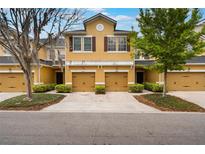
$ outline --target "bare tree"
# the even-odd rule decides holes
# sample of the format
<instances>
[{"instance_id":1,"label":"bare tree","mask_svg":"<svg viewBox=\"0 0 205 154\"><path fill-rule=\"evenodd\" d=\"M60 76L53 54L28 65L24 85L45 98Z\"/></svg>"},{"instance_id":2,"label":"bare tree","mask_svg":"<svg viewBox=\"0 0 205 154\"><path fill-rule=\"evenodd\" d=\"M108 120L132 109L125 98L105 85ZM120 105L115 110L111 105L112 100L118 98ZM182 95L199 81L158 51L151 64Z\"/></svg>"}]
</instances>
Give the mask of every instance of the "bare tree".
<instances>
[{"instance_id":1,"label":"bare tree","mask_svg":"<svg viewBox=\"0 0 205 154\"><path fill-rule=\"evenodd\" d=\"M47 8L31 8L27 9L19 8L13 8L9 9L0 9L0 45L9 51L18 62L24 74L26 82L27 92L27 99L32 101L32 79L31 81L32 75L32 64L36 63L39 64L38 53L41 48L45 46L50 42L55 41L66 31L72 26L78 23L81 19L84 11L81 9L69 9ZM41 42L41 38L46 36L45 42Z\"/></svg>"}]
</instances>

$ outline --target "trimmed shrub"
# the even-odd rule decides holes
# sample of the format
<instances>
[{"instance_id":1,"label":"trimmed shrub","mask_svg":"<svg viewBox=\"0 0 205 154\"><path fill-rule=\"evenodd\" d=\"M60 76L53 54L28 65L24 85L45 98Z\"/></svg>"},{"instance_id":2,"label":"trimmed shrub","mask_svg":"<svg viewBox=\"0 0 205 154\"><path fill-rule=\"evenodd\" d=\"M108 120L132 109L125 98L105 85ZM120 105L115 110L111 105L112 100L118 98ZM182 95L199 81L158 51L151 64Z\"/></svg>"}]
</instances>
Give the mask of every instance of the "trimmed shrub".
<instances>
[{"instance_id":1,"label":"trimmed shrub","mask_svg":"<svg viewBox=\"0 0 205 154\"><path fill-rule=\"evenodd\" d=\"M130 85L129 88L129 92L136 93L142 92L144 88L144 85L142 84L132 84L134 85Z\"/></svg>"},{"instance_id":2,"label":"trimmed shrub","mask_svg":"<svg viewBox=\"0 0 205 154\"><path fill-rule=\"evenodd\" d=\"M152 83L146 82L142 83L144 84L144 88L147 90L152 91Z\"/></svg>"},{"instance_id":3,"label":"trimmed shrub","mask_svg":"<svg viewBox=\"0 0 205 154\"><path fill-rule=\"evenodd\" d=\"M153 83L145 82L144 84L144 88L147 90L155 92L162 92L163 90L163 85L161 85L157 83Z\"/></svg>"},{"instance_id":4,"label":"trimmed shrub","mask_svg":"<svg viewBox=\"0 0 205 154\"><path fill-rule=\"evenodd\" d=\"M95 87L95 94L105 94L105 86L101 86L99 85Z\"/></svg>"},{"instance_id":5,"label":"trimmed shrub","mask_svg":"<svg viewBox=\"0 0 205 154\"><path fill-rule=\"evenodd\" d=\"M163 86L159 84L153 84L152 87L152 91L155 92L162 92L163 90Z\"/></svg>"},{"instance_id":6,"label":"trimmed shrub","mask_svg":"<svg viewBox=\"0 0 205 154\"><path fill-rule=\"evenodd\" d=\"M43 84L39 84L41 85L34 85L33 88L33 92L36 93L42 93L48 91L47 85Z\"/></svg>"},{"instance_id":7,"label":"trimmed shrub","mask_svg":"<svg viewBox=\"0 0 205 154\"><path fill-rule=\"evenodd\" d=\"M71 86L63 84L58 84L60 85L56 85L55 88L56 92L61 93L71 93L72 91L72 90Z\"/></svg>"},{"instance_id":8,"label":"trimmed shrub","mask_svg":"<svg viewBox=\"0 0 205 154\"><path fill-rule=\"evenodd\" d=\"M48 91L55 90L55 86L58 85L56 83L52 83L50 84L46 84L47 88Z\"/></svg>"}]
</instances>

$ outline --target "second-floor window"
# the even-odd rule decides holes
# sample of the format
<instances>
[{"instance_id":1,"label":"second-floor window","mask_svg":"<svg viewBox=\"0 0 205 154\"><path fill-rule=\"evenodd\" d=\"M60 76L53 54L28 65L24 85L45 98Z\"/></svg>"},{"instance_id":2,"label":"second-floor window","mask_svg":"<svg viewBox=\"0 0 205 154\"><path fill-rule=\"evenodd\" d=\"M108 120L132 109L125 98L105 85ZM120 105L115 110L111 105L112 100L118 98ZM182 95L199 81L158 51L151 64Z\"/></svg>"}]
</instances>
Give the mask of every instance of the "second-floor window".
<instances>
[{"instance_id":1,"label":"second-floor window","mask_svg":"<svg viewBox=\"0 0 205 154\"><path fill-rule=\"evenodd\" d=\"M76 51L92 51L92 37L86 37L88 36L84 37L86 36L83 36L79 37L73 37L73 50Z\"/></svg>"},{"instance_id":2,"label":"second-floor window","mask_svg":"<svg viewBox=\"0 0 205 154\"><path fill-rule=\"evenodd\" d=\"M116 51L116 44L117 40L116 42L117 39L114 37L108 37L107 42L108 46L107 47L108 49L106 50L111 51Z\"/></svg>"},{"instance_id":3,"label":"second-floor window","mask_svg":"<svg viewBox=\"0 0 205 154\"><path fill-rule=\"evenodd\" d=\"M74 51L81 51L81 39L82 41L81 37L74 37L73 39L73 43Z\"/></svg>"},{"instance_id":4,"label":"second-floor window","mask_svg":"<svg viewBox=\"0 0 205 154\"><path fill-rule=\"evenodd\" d=\"M127 51L127 37L118 37L115 36L111 37L107 37L107 51Z\"/></svg>"},{"instance_id":5,"label":"second-floor window","mask_svg":"<svg viewBox=\"0 0 205 154\"><path fill-rule=\"evenodd\" d=\"M92 50L92 46L91 48L92 43L90 42L92 42L92 38L90 37L84 37L84 51L91 51Z\"/></svg>"}]
</instances>

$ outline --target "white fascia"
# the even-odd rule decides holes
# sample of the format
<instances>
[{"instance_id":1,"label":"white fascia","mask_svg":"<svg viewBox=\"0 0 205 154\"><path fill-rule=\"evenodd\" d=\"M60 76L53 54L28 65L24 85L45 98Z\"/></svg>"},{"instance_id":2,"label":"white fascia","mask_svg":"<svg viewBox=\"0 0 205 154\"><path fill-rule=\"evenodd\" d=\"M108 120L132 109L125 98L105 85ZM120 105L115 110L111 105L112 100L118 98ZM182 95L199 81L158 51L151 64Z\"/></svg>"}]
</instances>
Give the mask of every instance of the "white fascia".
<instances>
[{"instance_id":1,"label":"white fascia","mask_svg":"<svg viewBox=\"0 0 205 154\"><path fill-rule=\"evenodd\" d=\"M134 65L134 62L132 61L66 61L66 66L125 66L130 65L128 66Z\"/></svg>"},{"instance_id":2,"label":"white fascia","mask_svg":"<svg viewBox=\"0 0 205 154\"><path fill-rule=\"evenodd\" d=\"M172 71L167 71L171 73L173 72L182 73L196 72L205 72L205 70L174 70Z\"/></svg>"}]
</instances>

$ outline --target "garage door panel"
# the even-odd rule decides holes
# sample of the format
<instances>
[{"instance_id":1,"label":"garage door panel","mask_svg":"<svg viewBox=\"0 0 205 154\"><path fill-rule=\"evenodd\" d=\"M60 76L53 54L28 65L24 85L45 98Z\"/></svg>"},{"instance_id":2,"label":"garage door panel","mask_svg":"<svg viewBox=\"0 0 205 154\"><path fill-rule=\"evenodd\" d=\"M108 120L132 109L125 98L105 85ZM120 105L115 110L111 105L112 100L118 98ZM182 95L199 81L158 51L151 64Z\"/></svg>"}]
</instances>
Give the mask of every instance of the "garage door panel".
<instances>
[{"instance_id":1,"label":"garage door panel","mask_svg":"<svg viewBox=\"0 0 205 154\"><path fill-rule=\"evenodd\" d=\"M83 92L94 91L95 85L95 73L73 73L72 78L73 78L72 81L73 86L72 87L74 92Z\"/></svg>"},{"instance_id":2,"label":"garage door panel","mask_svg":"<svg viewBox=\"0 0 205 154\"><path fill-rule=\"evenodd\" d=\"M168 73L167 80L168 91L169 90L173 90L192 91L201 90L205 90L205 73L189 72L190 73L186 72L188 73Z\"/></svg>"},{"instance_id":3,"label":"garage door panel","mask_svg":"<svg viewBox=\"0 0 205 154\"><path fill-rule=\"evenodd\" d=\"M105 74L105 79L106 91L127 91L128 89L128 84L127 86L128 80L127 73L115 72L110 73L112 72L108 73Z\"/></svg>"},{"instance_id":4,"label":"garage door panel","mask_svg":"<svg viewBox=\"0 0 205 154\"><path fill-rule=\"evenodd\" d=\"M0 76L0 91L3 92L18 92L25 91L26 89L25 85L25 81L23 73L1 73Z\"/></svg>"}]
</instances>

